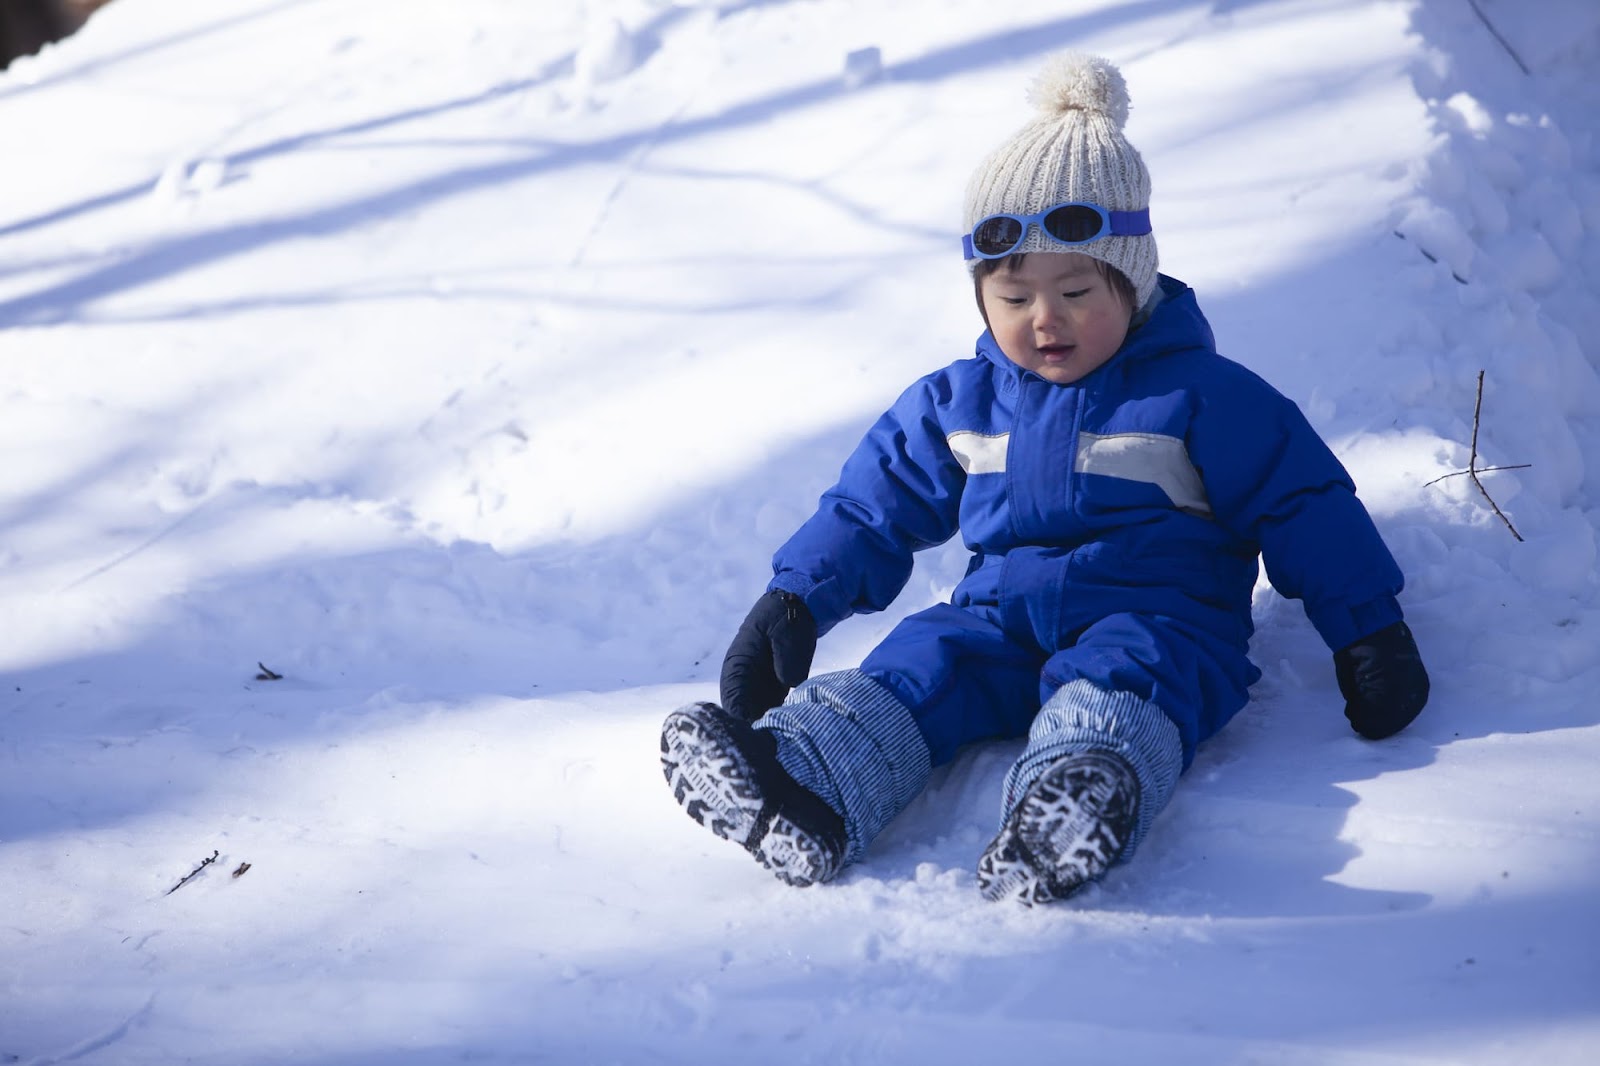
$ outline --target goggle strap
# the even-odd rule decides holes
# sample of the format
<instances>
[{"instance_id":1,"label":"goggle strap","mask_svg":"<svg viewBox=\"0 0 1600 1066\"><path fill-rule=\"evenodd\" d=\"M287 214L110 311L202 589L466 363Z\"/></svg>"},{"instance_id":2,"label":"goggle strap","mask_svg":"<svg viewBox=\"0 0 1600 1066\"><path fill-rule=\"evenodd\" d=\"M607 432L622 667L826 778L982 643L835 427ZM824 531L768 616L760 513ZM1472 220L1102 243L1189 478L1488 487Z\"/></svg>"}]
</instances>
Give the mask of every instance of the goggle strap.
<instances>
[{"instance_id":1,"label":"goggle strap","mask_svg":"<svg viewBox=\"0 0 1600 1066\"><path fill-rule=\"evenodd\" d=\"M1149 234L1152 230L1148 207L1134 211L1123 211L1113 210L1108 212L1110 220L1110 235L1129 236L1139 236Z\"/></svg>"},{"instance_id":2,"label":"goggle strap","mask_svg":"<svg viewBox=\"0 0 1600 1066\"><path fill-rule=\"evenodd\" d=\"M1141 236L1153 232L1148 207L1132 211L1111 210L1106 212L1109 219L1109 229L1106 235L1119 236ZM962 234L963 259L968 260L978 258L971 233ZM1024 225L1024 238L1028 229Z\"/></svg>"}]
</instances>

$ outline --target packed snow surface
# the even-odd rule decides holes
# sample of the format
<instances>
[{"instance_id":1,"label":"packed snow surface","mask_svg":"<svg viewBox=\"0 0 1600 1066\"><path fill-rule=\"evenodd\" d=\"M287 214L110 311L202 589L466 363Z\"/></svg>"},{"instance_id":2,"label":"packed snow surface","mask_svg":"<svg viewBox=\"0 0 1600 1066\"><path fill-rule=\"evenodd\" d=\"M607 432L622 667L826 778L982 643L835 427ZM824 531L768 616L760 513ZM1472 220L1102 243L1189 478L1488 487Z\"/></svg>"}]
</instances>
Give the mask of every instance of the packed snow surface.
<instances>
[{"instance_id":1,"label":"packed snow surface","mask_svg":"<svg viewBox=\"0 0 1600 1066\"><path fill-rule=\"evenodd\" d=\"M1587 0L1012 0L452 0L115 0L78 33L0 76L0 1063L955 1063L1588 1064L1600 1060L1600 599L1600 7ZM961 189L980 156L1029 116L1025 88L1046 56L1070 47L1119 63L1133 95L1128 133L1150 164L1163 269L1195 286L1224 351L1291 395L1343 459L1409 578L1402 601L1434 678L1432 705L1407 733L1369 744L1345 723L1328 656L1297 604L1257 588L1254 702L1199 757L1136 860L1069 903L1032 911L982 902L973 877L1017 743L982 746L953 763L838 884L792 890L682 815L658 770L658 724L675 705L713 696L724 644L767 580L770 552L804 519L867 424L915 377L968 353L980 327L957 246ZM817 669L851 667L902 616L949 594L965 559L949 546L928 552L894 610L845 623L822 644Z\"/></svg>"}]
</instances>

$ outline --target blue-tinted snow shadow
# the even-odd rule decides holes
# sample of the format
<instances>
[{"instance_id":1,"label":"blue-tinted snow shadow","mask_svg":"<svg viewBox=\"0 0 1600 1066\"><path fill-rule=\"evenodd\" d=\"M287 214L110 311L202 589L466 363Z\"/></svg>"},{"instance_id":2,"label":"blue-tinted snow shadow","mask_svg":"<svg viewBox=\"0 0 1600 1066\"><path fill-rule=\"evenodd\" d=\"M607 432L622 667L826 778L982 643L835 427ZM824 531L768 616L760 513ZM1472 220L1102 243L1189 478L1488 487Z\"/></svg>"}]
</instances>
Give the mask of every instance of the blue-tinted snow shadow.
<instances>
[{"instance_id":1,"label":"blue-tinted snow shadow","mask_svg":"<svg viewBox=\"0 0 1600 1066\"><path fill-rule=\"evenodd\" d=\"M1595 966L1586 956L1590 937L1550 935L1592 929L1590 894L1573 887L1534 893L1488 893L1473 905L1330 923L1292 920L1171 930L1157 920L1067 924L1040 915L1035 932L969 919L993 931L992 951L964 952L927 942L940 920L897 929L886 912L827 920L775 905L770 923L741 922L713 941L677 941L669 957L634 949L588 954L560 967L543 960L512 966L428 968L429 997L396 981L391 1004L370 981L346 997L336 988L301 1001L299 1016L283 1022L312 1034L339 1032L338 1050L319 1047L314 1034L293 1050L295 1061L316 1064L553 1063L946 1062L1037 1057L1039 1047L1069 1045L1081 1060L1215 1064L1392 1053L1454 1060L1470 1048L1536 1033L1559 1049L1592 1027ZM281 1062L285 1052L239 1049L225 1015L195 1017L184 985L169 982L142 1019L157 1043L175 1031L192 1040L187 1061L242 1066ZM0 1055L70 1048L107 994L91 985L73 1016L36 1016L0 1039ZM253 1005L255 986L247 979L207 992L202 1002ZM119 1033L117 1050L142 1059L160 1052L135 1029ZM358 1047L343 1034L373 1029L382 1020L384 1035ZM814 950L796 949L805 936L816 938ZM149 1001L129 989L123 1001Z\"/></svg>"},{"instance_id":2,"label":"blue-tinted snow shadow","mask_svg":"<svg viewBox=\"0 0 1600 1066\"><path fill-rule=\"evenodd\" d=\"M237 168L307 149L351 147L346 139L402 127L411 122L479 108L573 74L576 53L565 53L524 78L503 83L480 92L400 110L365 120L291 135L227 154L228 163ZM63 82L95 76L112 67L171 49L181 47L305 4L312 0L283 0L262 8L198 27L62 70L33 82L15 84L0 90L0 100ZM151 192L153 180L124 186L39 215L0 224L0 238L41 228L133 200ZM636 62L644 62L660 45L661 39L674 25L692 14L691 9L673 6L657 13L633 32ZM750 0L721 9L721 19L746 9L781 4L792 0ZM565 146L530 139L518 143L531 150L559 150ZM202 241L202 248L221 252L228 245ZM456 141L440 147L474 148L475 143Z\"/></svg>"},{"instance_id":3,"label":"blue-tinted snow shadow","mask_svg":"<svg viewBox=\"0 0 1600 1066\"><path fill-rule=\"evenodd\" d=\"M118 822L204 789L210 776L229 772L217 751L364 731L376 717L393 725L396 706L466 702L486 695L535 700L664 684L694 684L713 699L723 646L770 576L771 540L757 531L773 494L788 496L799 516L831 479L863 427L848 425L796 443L731 480L688 494L609 536L503 553L481 544L413 542L376 551L311 555L290 552L259 568L233 568L156 602L120 647L0 674L0 733L17 741L127 751L127 759L26 766L0 778L0 840ZM289 508L346 500L336 477L318 486L233 485L80 576L72 586L87 590L153 550L205 556ZM121 481L150 460L131 444L0 514L0 540L10 523L67 521L81 495ZM352 472L384 464L384 443L349 459ZM195 757L180 776L170 773L174 743ZM160 740L160 761L145 766L138 754L143 740ZM151 417L170 429L185 413L167 410ZM282 679L258 679L263 664Z\"/></svg>"},{"instance_id":4,"label":"blue-tinted snow shadow","mask_svg":"<svg viewBox=\"0 0 1600 1066\"><path fill-rule=\"evenodd\" d=\"M523 157L457 167L378 193L329 202L274 219L240 223L158 241L134 251L113 253L67 280L51 283L0 303L0 326L65 322L82 315L90 304L125 290L206 268L211 264L278 243L307 238L325 238L387 218L410 214L452 197L583 164L624 159L640 147L680 141L760 123L858 91L832 76L736 105L710 116L680 120L590 141L555 146L533 141ZM886 67L883 75L892 82L929 82L1046 53L1071 45L1087 35L1191 5L1178 0L1139 0L1112 8L1059 18L970 40ZM479 107L570 72L573 57L560 57L534 76L476 94L328 130L309 132L229 154L229 163L240 165L449 112ZM48 226L144 195L153 185L141 183L105 193L34 217L0 225L0 237ZM659 36L684 9L671 9L640 32L644 37Z\"/></svg>"}]
</instances>

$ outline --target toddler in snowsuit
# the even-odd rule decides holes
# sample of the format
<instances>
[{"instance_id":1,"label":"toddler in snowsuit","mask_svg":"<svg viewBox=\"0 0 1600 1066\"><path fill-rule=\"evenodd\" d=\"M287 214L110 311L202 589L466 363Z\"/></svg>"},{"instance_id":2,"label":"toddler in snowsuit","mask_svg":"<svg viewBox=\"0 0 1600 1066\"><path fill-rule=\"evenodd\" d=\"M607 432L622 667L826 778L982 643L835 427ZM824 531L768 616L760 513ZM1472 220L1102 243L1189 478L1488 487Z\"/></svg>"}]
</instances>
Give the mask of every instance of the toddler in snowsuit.
<instances>
[{"instance_id":1,"label":"toddler in snowsuit","mask_svg":"<svg viewBox=\"0 0 1600 1066\"><path fill-rule=\"evenodd\" d=\"M736 634L722 667L722 704L694 703L668 716L661 741L664 771L679 803L700 823L743 846L784 881L799 885L832 879L921 791L933 769L974 741L1027 736L1026 747L1004 781L1001 829L977 862L983 895L1035 903L1063 898L1133 854L1200 744L1242 708L1259 673L1247 657L1258 554L1278 592L1299 600L1330 650L1352 727L1372 739L1402 730L1425 705L1428 679L1396 599L1404 580L1341 465L1291 402L1251 372L1215 353L1212 333L1187 285L1158 273L1145 163L1123 135L1129 100L1119 71L1102 59L1064 54L1050 62L1032 90L1038 114L980 166L967 187L963 244L986 327L974 355L917 380L868 432L813 515L774 556L774 579ZM951 600L905 618L858 668L807 679L817 638L849 615L888 607L910 577L913 553L960 532L973 557Z\"/></svg>"}]
</instances>

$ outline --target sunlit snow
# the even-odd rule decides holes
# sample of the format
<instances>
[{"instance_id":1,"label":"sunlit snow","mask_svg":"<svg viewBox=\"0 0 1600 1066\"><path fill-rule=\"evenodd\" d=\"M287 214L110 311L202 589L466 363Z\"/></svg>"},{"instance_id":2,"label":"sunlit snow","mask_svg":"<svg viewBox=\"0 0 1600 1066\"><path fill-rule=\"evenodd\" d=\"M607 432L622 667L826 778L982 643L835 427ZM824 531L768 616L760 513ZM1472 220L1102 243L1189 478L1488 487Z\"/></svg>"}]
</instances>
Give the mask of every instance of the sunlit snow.
<instances>
[{"instance_id":1,"label":"sunlit snow","mask_svg":"<svg viewBox=\"0 0 1600 1066\"><path fill-rule=\"evenodd\" d=\"M1600 1047L1600 36L1600 5L1506 0L615 0L113 0L79 32L0 76L0 1063L958 1063L1589 1064ZM795 891L682 815L660 778L657 727L675 705L714 696L722 649L769 575L770 552L804 519L869 421L915 377L968 354L981 326L957 249L961 188L984 152L1028 117L1023 92L1044 57L1067 47L1106 55L1125 71L1134 107L1127 131L1150 165L1163 270L1195 286L1221 347L1293 397L1346 463L1409 579L1402 601L1435 681L1430 708L1396 739L1362 742L1344 720L1329 657L1297 604L1257 589L1253 704L1202 751L1135 861L1069 903L1031 912L981 901L973 874L1016 743L984 746L937 773L931 787L837 884ZM966 560L950 546L928 552L894 610L844 623L820 647L818 670L852 666L902 616L948 594Z\"/></svg>"}]
</instances>

